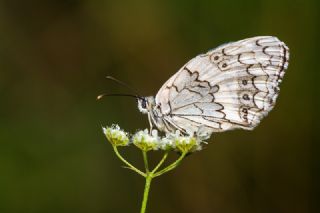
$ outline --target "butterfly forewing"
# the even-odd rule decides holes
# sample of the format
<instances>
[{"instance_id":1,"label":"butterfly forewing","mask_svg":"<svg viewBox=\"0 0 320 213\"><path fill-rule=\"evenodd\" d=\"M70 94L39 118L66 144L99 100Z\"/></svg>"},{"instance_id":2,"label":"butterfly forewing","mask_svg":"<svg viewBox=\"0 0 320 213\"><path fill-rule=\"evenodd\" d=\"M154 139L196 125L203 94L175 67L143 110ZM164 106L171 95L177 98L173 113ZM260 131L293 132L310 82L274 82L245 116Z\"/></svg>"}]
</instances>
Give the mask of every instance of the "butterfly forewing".
<instances>
[{"instance_id":1,"label":"butterfly forewing","mask_svg":"<svg viewBox=\"0 0 320 213\"><path fill-rule=\"evenodd\" d=\"M274 106L279 90L279 85L288 66L289 52L287 46L276 37L266 36L260 36L226 44L193 58L165 83L156 95L156 104L160 106L160 110L166 122L185 132L190 133L197 132L201 128L208 132L215 132L228 130L236 128L253 129L261 120Z\"/></svg>"}]
</instances>

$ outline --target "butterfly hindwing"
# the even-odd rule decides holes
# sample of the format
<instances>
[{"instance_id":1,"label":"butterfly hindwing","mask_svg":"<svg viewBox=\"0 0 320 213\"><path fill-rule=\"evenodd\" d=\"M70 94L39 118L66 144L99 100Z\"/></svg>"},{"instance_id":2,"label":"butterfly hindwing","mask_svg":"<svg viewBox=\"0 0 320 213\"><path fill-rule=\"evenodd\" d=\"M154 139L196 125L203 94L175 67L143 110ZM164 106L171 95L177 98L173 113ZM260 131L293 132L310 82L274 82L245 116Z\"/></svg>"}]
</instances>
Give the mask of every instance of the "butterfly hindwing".
<instances>
[{"instance_id":1,"label":"butterfly hindwing","mask_svg":"<svg viewBox=\"0 0 320 213\"><path fill-rule=\"evenodd\" d=\"M209 132L215 132L228 130L236 128L253 129L261 120L274 106L279 90L279 84L283 78L284 72L288 65L289 53L288 49L285 44L275 37L267 36L260 36L226 44L198 56L192 59L164 84L156 96L156 102L160 107L161 113L165 116L165 120L172 124L189 133L198 131L200 127L205 129Z\"/></svg>"}]
</instances>

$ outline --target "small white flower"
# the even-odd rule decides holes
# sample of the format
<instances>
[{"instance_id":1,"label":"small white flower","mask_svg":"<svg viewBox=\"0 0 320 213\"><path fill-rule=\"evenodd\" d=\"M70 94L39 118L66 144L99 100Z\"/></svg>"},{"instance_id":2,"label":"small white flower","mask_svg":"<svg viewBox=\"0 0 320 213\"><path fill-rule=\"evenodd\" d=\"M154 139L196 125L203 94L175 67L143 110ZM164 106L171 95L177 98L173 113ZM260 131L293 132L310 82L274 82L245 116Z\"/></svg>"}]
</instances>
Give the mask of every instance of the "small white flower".
<instances>
[{"instance_id":1,"label":"small white flower","mask_svg":"<svg viewBox=\"0 0 320 213\"><path fill-rule=\"evenodd\" d=\"M134 144L139 148L144 151L157 150L158 148L159 143L160 139L159 139L157 130L153 130L150 135L147 129L146 130L137 132L133 137L133 144Z\"/></svg>"},{"instance_id":2,"label":"small white flower","mask_svg":"<svg viewBox=\"0 0 320 213\"><path fill-rule=\"evenodd\" d=\"M110 127L103 127L102 126L103 132L111 144L115 146L127 146L129 143L128 133L127 133L120 129L121 128L117 125L113 125Z\"/></svg>"},{"instance_id":3,"label":"small white flower","mask_svg":"<svg viewBox=\"0 0 320 213\"><path fill-rule=\"evenodd\" d=\"M172 150L175 148L174 143L172 139L167 137L163 137L158 143L158 148L161 150L167 151Z\"/></svg>"},{"instance_id":4,"label":"small white flower","mask_svg":"<svg viewBox=\"0 0 320 213\"><path fill-rule=\"evenodd\" d=\"M174 141L174 146L175 144L176 149L183 153L185 153L197 151L201 150L201 142L198 138L191 136L177 136L179 137L175 137L173 141Z\"/></svg>"}]
</instances>

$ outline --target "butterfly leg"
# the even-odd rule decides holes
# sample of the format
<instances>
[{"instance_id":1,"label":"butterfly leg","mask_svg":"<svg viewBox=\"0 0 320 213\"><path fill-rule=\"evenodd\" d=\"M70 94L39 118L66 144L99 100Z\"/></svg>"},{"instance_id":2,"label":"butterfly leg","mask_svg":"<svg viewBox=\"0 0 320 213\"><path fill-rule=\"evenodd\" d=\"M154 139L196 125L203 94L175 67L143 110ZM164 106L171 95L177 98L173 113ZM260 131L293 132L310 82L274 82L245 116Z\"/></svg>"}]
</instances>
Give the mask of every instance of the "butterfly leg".
<instances>
[{"instance_id":1,"label":"butterfly leg","mask_svg":"<svg viewBox=\"0 0 320 213\"><path fill-rule=\"evenodd\" d=\"M148 117L150 128L150 134L151 134L153 127L152 121L151 118L152 120L150 113L148 113Z\"/></svg>"}]
</instances>

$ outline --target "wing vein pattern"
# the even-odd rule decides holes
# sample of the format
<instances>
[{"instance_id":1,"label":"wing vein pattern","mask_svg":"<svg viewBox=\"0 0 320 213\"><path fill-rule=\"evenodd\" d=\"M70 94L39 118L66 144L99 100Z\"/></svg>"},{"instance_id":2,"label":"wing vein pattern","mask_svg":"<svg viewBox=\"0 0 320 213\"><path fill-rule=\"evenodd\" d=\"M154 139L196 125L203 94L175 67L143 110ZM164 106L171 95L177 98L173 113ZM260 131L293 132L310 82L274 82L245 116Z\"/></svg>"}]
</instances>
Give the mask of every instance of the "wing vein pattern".
<instances>
[{"instance_id":1,"label":"wing vein pattern","mask_svg":"<svg viewBox=\"0 0 320 213\"><path fill-rule=\"evenodd\" d=\"M197 132L200 128L204 128L209 132L216 132L229 130L237 128L252 129L258 125L263 117L264 117L271 111L274 106L279 93L279 85L283 78L285 71L288 67L289 51L288 47L276 37L268 36L261 36L246 39L226 44L209 51L192 59L164 84L155 97L156 104L167 125L191 133Z\"/></svg>"}]
</instances>

